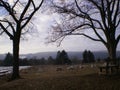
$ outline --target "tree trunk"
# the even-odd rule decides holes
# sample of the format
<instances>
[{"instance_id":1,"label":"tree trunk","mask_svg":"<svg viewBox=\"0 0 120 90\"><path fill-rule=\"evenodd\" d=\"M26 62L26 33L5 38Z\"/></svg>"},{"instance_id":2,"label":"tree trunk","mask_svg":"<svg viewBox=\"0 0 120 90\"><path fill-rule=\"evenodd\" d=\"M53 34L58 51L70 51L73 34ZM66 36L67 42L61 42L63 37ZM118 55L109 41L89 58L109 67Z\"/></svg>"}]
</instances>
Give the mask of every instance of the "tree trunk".
<instances>
[{"instance_id":1,"label":"tree trunk","mask_svg":"<svg viewBox=\"0 0 120 90\"><path fill-rule=\"evenodd\" d=\"M19 71L19 44L20 40L18 38L14 38L13 41L13 71L11 79L13 80L16 79L20 78Z\"/></svg>"},{"instance_id":2,"label":"tree trunk","mask_svg":"<svg viewBox=\"0 0 120 90\"><path fill-rule=\"evenodd\" d=\"M115 64L116 64L116 45L112 45L114 44L110 45L111 46L107 47L109 56L110 61Z\"/></svg>"}]
</instances>

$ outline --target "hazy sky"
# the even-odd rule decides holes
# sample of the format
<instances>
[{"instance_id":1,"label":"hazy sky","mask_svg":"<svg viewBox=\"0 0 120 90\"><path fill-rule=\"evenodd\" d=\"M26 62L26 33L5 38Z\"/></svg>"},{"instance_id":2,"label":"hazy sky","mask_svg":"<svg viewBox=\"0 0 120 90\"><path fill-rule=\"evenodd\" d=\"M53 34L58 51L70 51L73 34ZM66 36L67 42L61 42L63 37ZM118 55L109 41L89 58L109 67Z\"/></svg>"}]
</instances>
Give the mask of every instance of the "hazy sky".
<instances>
[{"instance_id":1,"label":"hazy sky","mask_svg":"<svg viewBox=\"0 0 120 90\"><path fill-rule=\"evenodd\" d=\"M57 18L56 14L49 15L37 13L37 14L34 16L38 18L34 21L34 25L35 24L38 31L36 31L38 32L31 35L26 35L27 39L26 37L25 40L21 39L20 50L20 52L21 54L26 53L34 53L41 52L54 51L63 50L63 49L67 51L84 51L85 49L93 51L97 51L106 50L106 49L103 44L102 44L98 42L93 41L81 36L74 36L66 37L63 41L61 45L62 46L59 46L58 48L56 43L48 44L44 43L48 40L44 39L48 36L49 29L51 24L54 19L55 16L56 18L57 20ZM5 36L0 36L0 53L3 53L12 52L12 41L10 41L8 37L4 35ZM120 50L120 45L119 43L117 50Z\"/></svg>"}]
</instances>

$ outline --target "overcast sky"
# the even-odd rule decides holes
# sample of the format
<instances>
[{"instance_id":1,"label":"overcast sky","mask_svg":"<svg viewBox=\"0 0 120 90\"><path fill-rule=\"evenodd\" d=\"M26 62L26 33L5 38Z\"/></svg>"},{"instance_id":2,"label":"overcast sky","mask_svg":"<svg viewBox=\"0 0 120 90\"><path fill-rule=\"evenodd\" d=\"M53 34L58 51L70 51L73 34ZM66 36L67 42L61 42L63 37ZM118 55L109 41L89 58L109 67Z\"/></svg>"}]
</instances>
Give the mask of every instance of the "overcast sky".
<instances>
[{"instance_id":1,"label":"overcast sky","mask_svg":"<svg viewBox=\"0 0 120 90\"><path fill-rule=\"evenodd\" d=\"M102 43L97 42L93 41L81 36L74 36L66 37L63 41L61 45L61 46L58 47L56 43L48 44L44 43L48 40L44 39L48 36L49 29L51 24L54 19L54 17L57 17L56 14L54 14L50 15L37 13L37 14L34 16L38 18L34 21L34 23L36 26L37 31L38 29L37 33L30 35L30 34L25 36L28 37L24 39L26 40L21 39L20 49L20 53L22 54L29 53L46 52L50 51L54 51L63 50L63 49L67 51L84 51L85 49L93 51L99 51L106 50L106 49ZM0 54L6 53L8 52L12 52L12 41L10 41L8 37L4 35L5 36L0 36ZM120 50L120 45L119 43L117 50ZM2 13L1 11L0 13Z\"/></svg>"}]
</instances>

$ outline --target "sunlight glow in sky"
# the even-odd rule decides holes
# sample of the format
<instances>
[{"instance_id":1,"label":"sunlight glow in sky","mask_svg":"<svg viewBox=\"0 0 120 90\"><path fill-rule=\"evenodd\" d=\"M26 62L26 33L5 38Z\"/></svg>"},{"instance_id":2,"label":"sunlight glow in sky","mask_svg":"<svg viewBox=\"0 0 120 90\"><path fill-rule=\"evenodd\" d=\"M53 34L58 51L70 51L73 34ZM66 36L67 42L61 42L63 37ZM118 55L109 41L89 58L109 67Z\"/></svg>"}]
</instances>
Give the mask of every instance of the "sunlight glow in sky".
<instances>
[{"instance_id":1,"label":"sunlight glow in sky","mask_svg":"<svg viewBox=\"0 0 120 90\"><path fill-rule=\"evenodd\" d=\"M8 0L8 1L10 5L13 4L13 0Z\"/></svg>"}]
</instances>

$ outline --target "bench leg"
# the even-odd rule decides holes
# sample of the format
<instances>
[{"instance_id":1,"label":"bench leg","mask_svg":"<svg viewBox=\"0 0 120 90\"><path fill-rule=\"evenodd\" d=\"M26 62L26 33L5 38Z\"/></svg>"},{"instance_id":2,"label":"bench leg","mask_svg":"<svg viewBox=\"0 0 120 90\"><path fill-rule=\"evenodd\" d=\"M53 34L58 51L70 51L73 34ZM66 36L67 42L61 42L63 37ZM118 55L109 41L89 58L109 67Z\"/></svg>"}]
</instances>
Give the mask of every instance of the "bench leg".
<instances>
[{"instance_id":1,"label":"bench leg","mask_svg":"<svg viewBox=\"0 0 120 90\"><path fill-rule=\"evenodd\" d=\"M106 75L110 74L109 73L109 69L110 68L106 67Z\"/></svg>"},{"instance_id":2,"label":"bench leg","mask_svg":"<svg viewBox=\"0 0 120 90\"><path fill-rule=\"evenodd\" d=\"M100 68L100 72L102 72L102 68Z\"/></svg>"}]
</instances>

